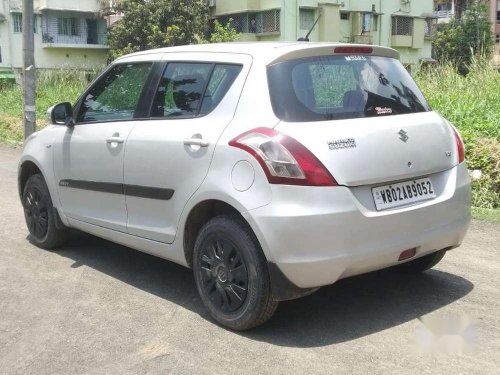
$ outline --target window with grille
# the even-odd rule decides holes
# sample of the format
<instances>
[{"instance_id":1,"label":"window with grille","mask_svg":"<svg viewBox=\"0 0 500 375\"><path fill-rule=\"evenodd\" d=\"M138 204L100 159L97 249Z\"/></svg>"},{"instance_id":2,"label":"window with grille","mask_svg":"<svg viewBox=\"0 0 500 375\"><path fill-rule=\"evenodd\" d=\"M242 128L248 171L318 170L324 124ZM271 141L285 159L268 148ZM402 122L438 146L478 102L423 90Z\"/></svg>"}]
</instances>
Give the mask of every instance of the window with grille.
<instances>
[{"instance_id":1,"label":"window with grille","mask_svg":"<svg viewBox=\"0 0 500 375\"><path fill-rule=\"evenodd\" d=\"M270 11L265 11L260 14L261 22L260 28L258 28L258 32L263 33L273 33L280 32L280 10L272 10Z\"/></svg>"},{"instance_id":2,"label":"window with grille","mask_svg":"<svg viewBox=\"0 0 500 375\"><path fill-rule=\"evenodd\" d=\"M12 14L13 20L13 27L14 33L22 33L22 13L14 13ZM38 31L38 19L36 15L33 15L33 31L36 35Z\"/></svg>"},{"instance_id":3,"label":"window with grille","mask_svg":"<svg viewBox=\"0 0 500 375\"><path fill-rule=\"evenodd\" d=\"M62 18L58 18L58 35L73 36L77 36L78 34L77 26L77 22L76 18L64 18L60 17Z\"/></svg>"},{"instance_id":4,"label":"window with grille","mask_svg":"<svg viewBox=\"0 0 500 375\"><path fill-rule=\"evenodd\" d=\"M425 20L424 29L425 37L428 38L432 38L435 36L437 29L437 19L433 18L426 18Z\"/></svg>"},{"instance_id":5,"label":"window with grille","mask_svg":"<svg viewBox=\"0 0 500 375\"><path fill-rule=\"evenodd\" d=\"M300 16L300 29L305 30L309 30L313 27L315 20L315 13L313 9L305 9L301 8L299 12Z\"/></svg>"},{"instance_id":6,"label":"window with grille","mask_svg":"<svg viewBox=\"0 0 500 375\"><path fill-rule=\"evenodd\" d=\"M22 14L20 13L14 13L12 14L13 22L13 29L14 33L22 33Z\"/></svg>"},{"instance_id":7,"label":"window with grille","mask_svg":"<svg viewBox=\"0 0 500 375\"><path fill-rule=\"evenodd\" d=\"M254 33L258 34L267 33L276 33L280 32L280 10L274 10L270 11L266 11L257 13L246 13L234 14L216 18L224 27L229 23L235 28L237 32L244 33ZM314 10L312 16L313 20L311 26L314 22Z\"/></svg>"},{"instance_id":8,"label":"window with grille","mask_svg":"<svg viewBox=\"0 0 500 375\"><path fill-rule=\"evenodd\" d=\"M411 36L413 35L413 29L414 19L410 17L406 17L396 16L392 18L392 35Z\"/></svg>"},{"instance_id":9,"label":"window with grille","mask_svg":"<svg viewBox=\"0 0 500 375\"><path fill-rule=\"evenodd\" d=\"M496 34L495 40L496 44L500 44L500 34Z\"/></svg>"}]
</instances>

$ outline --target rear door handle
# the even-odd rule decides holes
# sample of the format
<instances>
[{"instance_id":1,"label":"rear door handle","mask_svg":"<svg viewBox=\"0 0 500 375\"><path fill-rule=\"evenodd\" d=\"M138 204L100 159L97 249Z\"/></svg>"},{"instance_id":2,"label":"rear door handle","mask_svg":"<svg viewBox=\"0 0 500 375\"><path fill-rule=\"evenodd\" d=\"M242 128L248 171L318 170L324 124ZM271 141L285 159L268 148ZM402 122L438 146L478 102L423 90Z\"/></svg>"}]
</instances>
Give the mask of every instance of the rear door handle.
<instances>
[{"instance_id":1,"label":"rear door handle","mask_svg":"<svg viewBox=\"0 0 500 375\"><path fill-rule=\"evenodd\" d=\"M115 143L121 144L124 143L125 140L122 138L118 136L114 136L107 138L106 141L108 144Z\"/></svg>"},{"instance_id":2,"label":"rear door handle","mask_svg":"<svg viewBox=\"0 0 500 375\"><path fill-rule=\"evenodd\" d=\"M198 138L192 138L188 139L185 139L184 141L184 145L190 146L194 146L207 147L210 145L210 141Z\"/></svg>"}]
</instances>

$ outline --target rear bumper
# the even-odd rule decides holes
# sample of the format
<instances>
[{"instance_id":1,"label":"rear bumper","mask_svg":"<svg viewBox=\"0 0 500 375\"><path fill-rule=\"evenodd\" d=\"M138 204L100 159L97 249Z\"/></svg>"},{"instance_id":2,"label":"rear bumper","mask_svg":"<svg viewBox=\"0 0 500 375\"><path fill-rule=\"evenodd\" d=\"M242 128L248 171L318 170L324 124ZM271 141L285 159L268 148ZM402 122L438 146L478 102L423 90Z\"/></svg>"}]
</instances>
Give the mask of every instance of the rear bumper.
<instances>
[{"instance_id":1,"label":"rear bumper","mask_svg":"<svg viewBox=\"0 0 500 375\"><path fill-rule=\"evenodd\" d=\"M349 188L345 187L305 187L273 185L273 201L268 205L243 214L253 228L269 261L275 264L292 284L300 288L312 288L331 284L342 278L396 265L401 251L416 247L416 258L441 249L459 246L465 236L470 220L470 183L465 162L453 169L430 176L438 194L436 199L410 206L379 212L375 210L370 187Z\"/></svg>"}]
</instances>

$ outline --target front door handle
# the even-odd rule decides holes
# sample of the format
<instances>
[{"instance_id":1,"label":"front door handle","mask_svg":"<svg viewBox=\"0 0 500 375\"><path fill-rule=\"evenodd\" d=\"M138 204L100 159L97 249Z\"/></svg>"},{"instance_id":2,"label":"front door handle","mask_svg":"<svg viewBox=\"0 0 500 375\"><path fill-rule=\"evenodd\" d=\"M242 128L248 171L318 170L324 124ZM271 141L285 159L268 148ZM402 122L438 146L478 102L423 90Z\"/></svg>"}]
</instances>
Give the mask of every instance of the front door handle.
<instances>
[{"instance_id":1,"label":"front door handle","mask_svg":"<svg viewBox=\"0 0 500 375\"><path fill-rule=\"evenodd\" d=\"M210 145L210 141L199 138L191 138L189 139L185 139L184 141L184 145L191 146L207 147Z\"/></svg>"},{"instance_id":2,"label":"front door handle","mask_svg":"<svg viewBox=\"0 0 500 375\"><path fill-rule=\"evenodd\" d=\"M114 143L123 144L125 140L122 138L118 136L114 136L107 138L106 141L109 145L110 144Z\"/></svg>"}]
</instances>

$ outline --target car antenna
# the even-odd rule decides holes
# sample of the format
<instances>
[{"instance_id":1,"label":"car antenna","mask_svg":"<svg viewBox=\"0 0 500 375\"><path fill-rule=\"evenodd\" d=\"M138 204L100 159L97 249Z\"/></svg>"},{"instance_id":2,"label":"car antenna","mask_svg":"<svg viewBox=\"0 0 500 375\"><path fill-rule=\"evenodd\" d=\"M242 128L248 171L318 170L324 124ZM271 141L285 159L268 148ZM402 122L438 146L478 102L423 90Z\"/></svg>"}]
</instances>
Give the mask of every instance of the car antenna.
<instances>
[{"instance_id":1,"label":"car antenna","mask_svg":"<svg viewBox=\"0 0 500 375\"><path fill-rule=\"evenodd\" d=\"M322 12L320 8L318 17L305 37L302 37L298 38L298 41L303 42L309 42L309 37L312 32L317 24L322 15Z\"/></svg>"}]
</instances>

